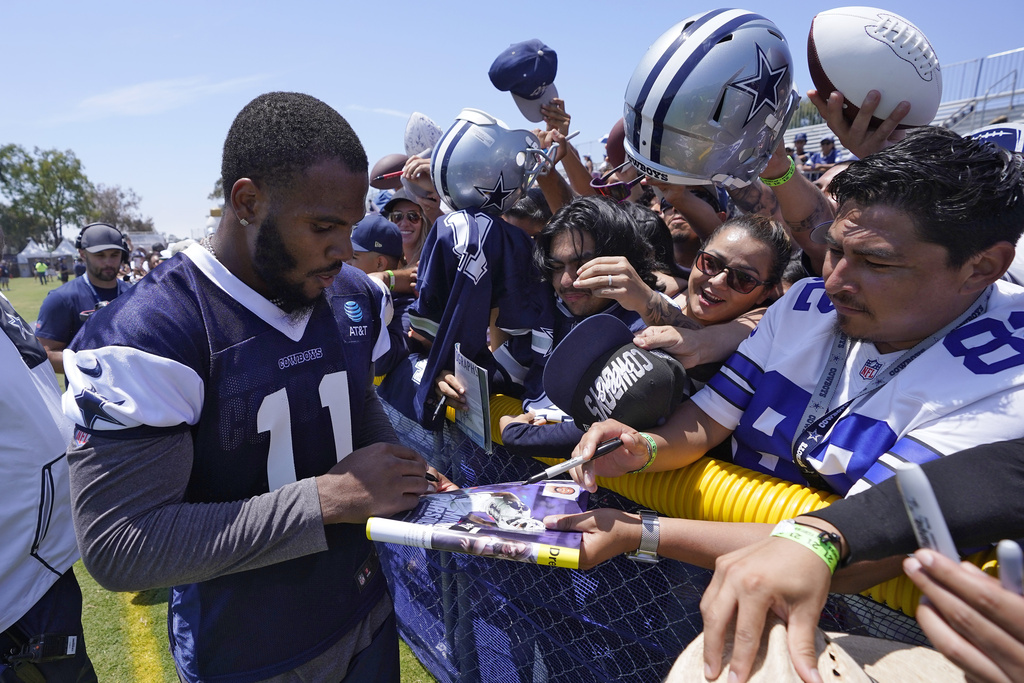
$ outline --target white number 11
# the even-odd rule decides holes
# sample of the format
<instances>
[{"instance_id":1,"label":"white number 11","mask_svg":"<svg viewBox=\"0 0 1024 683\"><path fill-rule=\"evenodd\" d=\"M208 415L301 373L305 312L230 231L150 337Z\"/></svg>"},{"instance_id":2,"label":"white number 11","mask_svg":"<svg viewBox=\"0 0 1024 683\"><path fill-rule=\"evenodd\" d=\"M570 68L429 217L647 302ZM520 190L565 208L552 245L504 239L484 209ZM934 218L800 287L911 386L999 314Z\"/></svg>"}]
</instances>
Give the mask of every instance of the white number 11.
<instances>
[{"instance_id":1,"label":"white number 11","mask_svg":"<svg viewBox=\"0 0 1024 683\"><path fill-rule=\"evenodd\" d=\"M269 490L273 491L296 480L290 409L286 389L283 388L265 397L257 413L257 428L259 433L270 432L270 441L267 464ZM329 410L337 458L339 462L352 451L351 419L347 377L347 372L342 371L324 375L319 388L321 406Z\"/></svg>"}]
</instances>

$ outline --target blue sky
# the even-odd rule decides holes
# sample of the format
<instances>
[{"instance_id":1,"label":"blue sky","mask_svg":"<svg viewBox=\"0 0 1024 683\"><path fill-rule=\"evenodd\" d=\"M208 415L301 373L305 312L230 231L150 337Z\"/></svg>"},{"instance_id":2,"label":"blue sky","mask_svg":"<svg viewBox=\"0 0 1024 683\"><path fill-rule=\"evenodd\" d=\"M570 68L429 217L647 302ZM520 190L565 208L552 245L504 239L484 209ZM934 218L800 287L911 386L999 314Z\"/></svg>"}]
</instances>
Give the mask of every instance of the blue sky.
<instances>
[{"instance_id":1,"label":"blue sky","mask_svg":"<svg viewBox=\"0 0 1024 683\"><path fill-rule=\"evenodd\" d=\"M580 133L576 146L600 159L599 139L621 115L623 94L632 71L651 42L679 20L719 5L689 2L422 2L188 2L1 2L4 68L0 73L0 143L74 150L92 182L131 188L142 197L141 212L154 218L158 231L184 236L202 231L212 203L206 198L219 175L221 144L234 115L252 97L271 90L305 91L331 104L348 119L362 140L371 163L388 153L403 151L403 132L410 113L420 111L446 129L463 106L484 109L514 127L533 128L517 111L510 95L495 90L486 76L492 60L508 44L537 37L559 53L557 86ZM1024 46L1020 31L1024 15L1019 0L911 2L896 0L882 5L920 26L945 65ZM739 4L773 19L791 43L801 93L811 86L806 65L806 35L813 14L842 4L756 1Z\"/></svg>"}]
</instances>

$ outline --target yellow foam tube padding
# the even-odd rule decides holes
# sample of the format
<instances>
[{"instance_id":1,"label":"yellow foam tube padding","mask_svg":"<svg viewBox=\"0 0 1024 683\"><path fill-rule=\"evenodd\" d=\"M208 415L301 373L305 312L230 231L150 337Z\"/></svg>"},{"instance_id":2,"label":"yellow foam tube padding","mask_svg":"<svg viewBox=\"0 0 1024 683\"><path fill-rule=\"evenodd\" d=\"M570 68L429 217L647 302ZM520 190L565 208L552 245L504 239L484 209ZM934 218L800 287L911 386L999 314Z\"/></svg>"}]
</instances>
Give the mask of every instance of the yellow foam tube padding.
<instances>
[{"instance_id":1,"label":"yellow foam tube padding","mask_svg":"<svg viewBox=\"0 0 1024 683\"><path fill-rule=\"evenodd\" d=\"M841 497L765 475L733 464L703 456L692 465L672 471L631 475L614 478L598 478L598 484L666 516L708 521L773 523L827 506ZM920 598L920 591L904 574L864 591L863 595L913 617ZM492 440L501 445L499 421L501 416L522 414L521 401L501 394L491 396ZM992 548L963 558L991 572L995 564L996 550ZM536 458L548 465L560 462L561 458ZM448 419L454 420L454 410L448 408Z\"/></svg>"}]
</instances>

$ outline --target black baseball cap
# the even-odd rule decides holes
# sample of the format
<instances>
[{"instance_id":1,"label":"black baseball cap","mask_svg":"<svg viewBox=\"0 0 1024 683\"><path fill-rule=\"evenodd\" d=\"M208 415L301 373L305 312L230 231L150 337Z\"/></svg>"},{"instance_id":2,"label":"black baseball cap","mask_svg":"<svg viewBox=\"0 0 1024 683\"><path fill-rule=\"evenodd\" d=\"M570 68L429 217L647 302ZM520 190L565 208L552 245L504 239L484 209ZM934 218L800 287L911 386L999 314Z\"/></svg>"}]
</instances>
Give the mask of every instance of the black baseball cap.
<instances>
[{"instance_id":1,"label":"black baseball cap","mask_svg":"<svg viewBox=\"0 0 1024 683\"><path fill-rule=\"evenodd\" d=\"M597 314L583 320L555 348L545 366L543 383L546 394L558 407L570 415L580 429L587 429L591 424L608 419L615 419L640 431L661 425L674 410L694 389L681 363L664 351L641 349L633 343L633 334L621 320L608 314Z\"/></svg>"},{"instance_id":2,"label":"black baseball cap","mask_svg":"<svg viewBox=\"0 0 1024 683\"><path fill-rule=\"evenodd\" d=\"M118 249L127 253L123 236L116 228L104 223L95 223L85 227L80 234L79 247L90 253L96 253L111 249Z\"/></svg>"}]
</instances>

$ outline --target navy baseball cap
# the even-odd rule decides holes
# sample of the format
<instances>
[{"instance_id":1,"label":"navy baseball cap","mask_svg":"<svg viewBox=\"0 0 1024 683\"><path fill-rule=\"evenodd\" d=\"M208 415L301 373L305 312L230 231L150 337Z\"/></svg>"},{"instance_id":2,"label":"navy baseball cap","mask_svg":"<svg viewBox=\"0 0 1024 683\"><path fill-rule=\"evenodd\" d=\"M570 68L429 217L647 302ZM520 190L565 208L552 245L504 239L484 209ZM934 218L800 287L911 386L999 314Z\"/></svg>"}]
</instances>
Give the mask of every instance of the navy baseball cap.
<instances>
[{"instance_id":1,"label":"navy baseball cap","mask_svg":"<svg viewBox=\"0 0 1024 683\"><path fill-rule=\"evenodd\" d=\"M127 253L122 233L115 228L105 223L95 223L85 227L79 235L78 247L90 253L96 253L111 249L117 249Z\"/></svg>"},{"instance_id":2,"label":"navy baseball cap","mask_svg":"<svg viewBox=\"0 0 1024 683\"><path fill-rule=\"evenodd\" d=\"M570 415L581 429L588 429L591 424L608 419L615 419L641 431L660 425L693 390L693 385L681 363L663 351L641 349L633 343L633 334L622 321L612 315L598 314L584 319L556 347L546 363L543 378L545 392L555 405Z\"/></svg>"},{"instance_id":3,"label":"navy baseball cap","mask_svg":"<svg viewBox=\"0 0 1024 683\"><path fill-rule=\"evenodd\" d=\"M394 257L401 258L403 254L403 247L401 233L399 227L379 214L368 214L354 226L351 235L352 246L355 251L374 252Z\"/></svg>"},{"instance_id":4,"label":"navy baseball cap","mask_svg":"<svg viewBox=\"0 0 1024 683\"><path fill-rule=\"evenodd\" d=\"M559 96L553 82L557 72L557 53L538 39L533 39L511 45L496 58L490 67L489 76L492 83L498 90L511 92L512 96L523 115L532 122L540 122L544 120L539 108Z\"/></svg>"},{"instance_id":5,"label":"navy baseball cap","mask_svg":"<svg viewBox=\"0 0 1024 683\"><path fill-rule=\"evenodd\" d=\"M794 136L794 141L807 141L807 134L802 132L801 133L797 133L795 137Z\"/></svg>"}]
</instances>

